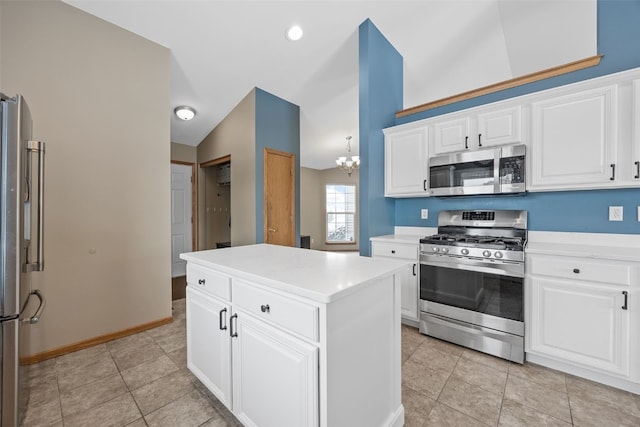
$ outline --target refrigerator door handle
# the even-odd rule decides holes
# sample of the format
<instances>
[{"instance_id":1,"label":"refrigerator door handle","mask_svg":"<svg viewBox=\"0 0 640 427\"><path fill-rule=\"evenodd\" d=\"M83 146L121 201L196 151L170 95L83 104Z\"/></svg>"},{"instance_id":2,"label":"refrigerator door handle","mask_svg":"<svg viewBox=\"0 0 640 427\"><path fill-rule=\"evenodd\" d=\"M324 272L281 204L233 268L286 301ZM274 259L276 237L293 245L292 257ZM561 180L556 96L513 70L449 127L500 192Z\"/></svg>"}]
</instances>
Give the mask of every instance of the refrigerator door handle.
<instances>
[{"instance_id":1,"label":"refrigerator door handle","mask_svg":"<svg viewBox=\"0 0 640 427\"><path fill-rule=\"evenodd\" d=\"M46 301L40 290L33 290L29 296L34 295L39 299L39 305L34 315L27 319L21 319L22 322L30 324L34 324L38 323L41 316L44 310L46 305Z\"/></svg>"},{"instance_id":2,"label":"refrigerator door handle","mask_svg":"<svg viewBox=\"0 0 640 427\"><path fill-rule=\"evenodd\" d=\"M27 144L27 150L29 154L33 153L37 153L38 161L38 194L37 229L37 258L35 262L28 262L25 266L26 272L35 271L44 271L44 165L45 143L40 141L33 141L29 140ZM31 162L31 156L29 156L29 162Z\"/></svg>"}]
</instances>

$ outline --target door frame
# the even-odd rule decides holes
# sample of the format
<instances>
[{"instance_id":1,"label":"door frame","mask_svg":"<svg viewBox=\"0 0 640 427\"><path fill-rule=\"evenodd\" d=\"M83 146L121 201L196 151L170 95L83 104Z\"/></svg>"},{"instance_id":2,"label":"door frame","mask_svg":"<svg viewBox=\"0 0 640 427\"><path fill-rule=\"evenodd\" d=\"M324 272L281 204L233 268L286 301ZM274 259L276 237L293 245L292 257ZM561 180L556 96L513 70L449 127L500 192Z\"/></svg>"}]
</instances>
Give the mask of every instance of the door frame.
<instances>
[{"instance_id":1,"label":"door frame","mask_svg":"<svg viewBox=\"0 0 640 427\"><path fill-rule=\"evenodd\" d=\"M295 154L266 147L264 147L263 152L263 241L266 243L268 239L267 208L267 181L268 183L267 175L268 171L267 166L267 157L270 155L275 155L287 157L292 161L291 178L292 182L291 191L291 214L292 212L291 231L292 239L291 246L295 247L296 245L296 202L296 182L295 159Z\"/></svg>"},{"instance_id":2,"label":"door frame","mask_svg":"<svg viewBox=\"0 0 640 427\"><path fill-rule=\"evenodd\" d=\"M187 166L191 166L191 193L192 197L191 210L192 239L191 251L196 250L198 241L197 240L197 223L198 225L197 216L198 215L197 210L198 203L197 196L197 173L196 163L175 160L171 160L171 164L183 165Z\"/></svg>"}]
</instances>

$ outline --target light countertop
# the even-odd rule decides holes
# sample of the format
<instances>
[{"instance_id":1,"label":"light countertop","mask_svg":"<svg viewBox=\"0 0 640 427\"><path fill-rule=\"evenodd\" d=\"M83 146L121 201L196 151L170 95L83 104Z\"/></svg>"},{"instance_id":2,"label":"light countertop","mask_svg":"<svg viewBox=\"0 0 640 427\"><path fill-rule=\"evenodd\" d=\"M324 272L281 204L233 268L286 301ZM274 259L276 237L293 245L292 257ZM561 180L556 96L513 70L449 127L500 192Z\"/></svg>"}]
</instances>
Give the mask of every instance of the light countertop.
<instances>
[{"instance_id":1,"label":"light countertop","mask_svg":"<svg viewBox=\"0 0 640 427\"><path fill-rule=\"evenodd\" d=\"M362 286L410 267L409 263L403 261L374 259L351 254L328 252L265 244L252 245L185 253L180 255L181 259L243 279L257 282L275 289L323 303L334 301L355 292Z\"/></svg>"},{"instance_id":2,"label":"light countertop","mask_svg":"<svg viewBox=\"0 0 640 427\"><path fill-rule=\"evenodd\" d=\"M616 260L623 261L640 262L640 236L636 235L607 234L603 233L574 233L529 231L528 240L525 252L529 254L537 254L567 256Z\"/></svg>"}]
</instances>

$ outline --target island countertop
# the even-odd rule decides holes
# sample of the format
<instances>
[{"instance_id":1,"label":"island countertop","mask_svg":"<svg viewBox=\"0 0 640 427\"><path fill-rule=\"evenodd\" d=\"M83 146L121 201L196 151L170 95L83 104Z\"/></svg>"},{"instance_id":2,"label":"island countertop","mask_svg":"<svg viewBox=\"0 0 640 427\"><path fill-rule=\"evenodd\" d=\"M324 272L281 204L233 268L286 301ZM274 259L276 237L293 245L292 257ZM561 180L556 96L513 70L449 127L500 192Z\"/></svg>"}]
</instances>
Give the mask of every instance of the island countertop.
<instances>
[{"instance_id":1,"label":"island countertop","mask_svg":"<svg viewBox=\"0 0 640 427\"><path fill-rule=\"evenodd\" d=\"M257 280L262 284L292 294L307 298L322 303L328 303L357 291L359 287L383 277L389 276L409 267L409 263L401 261L372 258L340 253L319 251L267 244L251 245L193 252L180 254L180 258L192 263L207 267L248 280Z\"/></svg>"}]
</instances>

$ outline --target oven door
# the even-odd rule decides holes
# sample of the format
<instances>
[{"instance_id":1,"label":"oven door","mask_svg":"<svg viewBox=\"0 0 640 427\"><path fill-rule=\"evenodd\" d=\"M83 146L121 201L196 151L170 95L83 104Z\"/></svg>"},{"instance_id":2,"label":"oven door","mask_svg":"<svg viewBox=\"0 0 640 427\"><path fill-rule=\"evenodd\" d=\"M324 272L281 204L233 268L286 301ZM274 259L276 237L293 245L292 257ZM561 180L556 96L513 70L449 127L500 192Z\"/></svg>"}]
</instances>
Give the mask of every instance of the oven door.
<instances>
[{"instance_id":1,"label":"oven door","mask_svg":"<svg viewBox=\"0 0 640 427\"><path fill-rule=\"evenodd\" d=\"M499 261L478 260L452 256L432 255L422 254L420 260L420 310L429 313L522 336L524 335L524 267L522 263Z\"/></svg>"}]
</instances>

